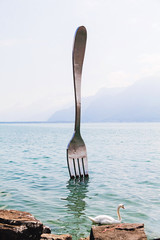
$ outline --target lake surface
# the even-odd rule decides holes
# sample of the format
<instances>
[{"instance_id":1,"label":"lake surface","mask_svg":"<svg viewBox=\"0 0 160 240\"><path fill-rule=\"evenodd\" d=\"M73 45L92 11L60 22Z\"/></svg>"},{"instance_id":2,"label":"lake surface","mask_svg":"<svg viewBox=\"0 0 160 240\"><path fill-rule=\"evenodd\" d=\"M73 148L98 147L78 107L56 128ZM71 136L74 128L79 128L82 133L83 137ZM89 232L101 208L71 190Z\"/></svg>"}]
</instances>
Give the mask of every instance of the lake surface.
<instances>
[{"instance_id":1,"label":"lake surface","mask_svg":"<svg viewBox=\"0 0 160 240\"><path fill-rule=\"evenodd\" d=\"M116 211L117 205L122 202L125 206L126 210L121 209L121 215L124 222L134 223L136 222L145 224L145 230L149 239L156 237L160 237L160 169L160 123L98 123L82 124L81 129L82 135L87 147L89 166L89 179L84 181L79 181L69 180L66 157L66 147L73 133L74 124L42 124L0 124L0 209L15 209L30 212L45 224L51 227L53 233L58 234L69 233L73 236L73 240L77 240L81 237L88 236L92 225L87 216L95 216L101 214L106 214L117 218Z\"/></svg>"}]
</instances>

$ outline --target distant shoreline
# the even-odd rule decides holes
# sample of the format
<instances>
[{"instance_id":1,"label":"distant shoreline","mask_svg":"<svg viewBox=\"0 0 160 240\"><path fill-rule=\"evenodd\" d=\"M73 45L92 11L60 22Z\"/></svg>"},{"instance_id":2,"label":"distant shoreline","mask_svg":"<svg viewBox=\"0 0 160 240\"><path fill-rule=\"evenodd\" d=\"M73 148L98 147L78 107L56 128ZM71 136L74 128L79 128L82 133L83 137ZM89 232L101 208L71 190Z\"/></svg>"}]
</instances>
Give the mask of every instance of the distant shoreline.
<instances>
[{"instance_id":1,"label":"distant shoreline","mask_svg":"<svg viewBox=\"0 0 160 240\"><path fill-rule=\"evenodd\" d=\"M74 123L74 121L70 122L64 121L51 122L49 121L14 121L12 122L0 122L0 124L43 124L41 123L49 124L60 123L65 124L70 123ZM100 122L83 122L82 120L82 124L90 123L93 124L98 123L96 124L101 123L160 123L160 121L106 121L102 122L104 121Z\"/></svg>"}]
</instances>

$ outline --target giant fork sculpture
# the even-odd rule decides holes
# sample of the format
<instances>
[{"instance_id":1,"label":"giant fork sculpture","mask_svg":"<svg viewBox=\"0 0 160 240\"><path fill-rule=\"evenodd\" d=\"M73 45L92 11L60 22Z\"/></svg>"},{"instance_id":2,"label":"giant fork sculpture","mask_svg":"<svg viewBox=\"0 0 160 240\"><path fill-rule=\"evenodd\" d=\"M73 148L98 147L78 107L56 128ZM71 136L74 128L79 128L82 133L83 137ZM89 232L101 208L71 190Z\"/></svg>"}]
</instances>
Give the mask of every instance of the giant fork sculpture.
<instances>
[{"instance_id":1,"label":"giant fork sculpture","mask_svg":"<svg viewBox=\"0 0 160 240\"><path fill-rule=\"evenodd\" d=\"M67 158L68 168L70 176L70 178L87 177L88 177L88 164L86 147L80 133L80 126L81 104L81 78L84 56L86 44L87 34L86 30L84 26L82 26L77 29L75 36L73 50L72 54L73 70L74 89L75 95L75 124L74 133L72 138L68 145L67 150Z\"/></svg>"}]
</instances>

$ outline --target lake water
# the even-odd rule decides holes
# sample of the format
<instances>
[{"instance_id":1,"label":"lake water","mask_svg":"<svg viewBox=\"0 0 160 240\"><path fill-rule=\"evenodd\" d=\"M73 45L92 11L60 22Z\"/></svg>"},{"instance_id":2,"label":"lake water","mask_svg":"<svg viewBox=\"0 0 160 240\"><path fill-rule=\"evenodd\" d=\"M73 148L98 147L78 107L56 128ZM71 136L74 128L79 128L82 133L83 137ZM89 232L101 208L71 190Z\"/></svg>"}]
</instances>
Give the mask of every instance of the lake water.
<instances>
[{"instance_id":1,"label":"lake water","mask_svg":"<svg viewBox=\"0 0 160 240\"><path fill-rule=\"evenodd\" d=\"M156 237L160 237L160 169L160 123L98 123L82 124L81 129L82 135L87 147L89 167L89 179L84 181L79 181L69 180L66 157L66 147L73 133L74 124L42 124L0 124L0 209L15 209L30 212L45 224L51 227L53 233L58 234L69 233L73 236L73 240L89 235L91 223L87 216L95 216L101 214L106 214L117 218L116 211L117 205L122 202L125 206L126 210L121 209L121 214L123 222L134 223L136 222L145 224L145 230L149 239Z\"/></svg>"}]
</instances>

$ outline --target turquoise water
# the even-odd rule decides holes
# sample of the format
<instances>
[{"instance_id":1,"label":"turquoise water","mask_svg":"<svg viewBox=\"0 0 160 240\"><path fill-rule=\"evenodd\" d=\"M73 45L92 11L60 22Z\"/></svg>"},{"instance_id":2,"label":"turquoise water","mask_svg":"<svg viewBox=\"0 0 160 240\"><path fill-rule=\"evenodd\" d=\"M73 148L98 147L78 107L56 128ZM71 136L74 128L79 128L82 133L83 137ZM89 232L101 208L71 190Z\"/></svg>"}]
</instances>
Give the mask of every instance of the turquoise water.
<instances>
[{"instance_id":1,"label":"turquoise water","mask_svg":"<svg viewBox=\"0 0 160 240\"><path fill-rule=\"evenodd\" d=\"M99 123L95 124L82 124L82 135L87 147L89 163L89 179L85 181L70 181L69 178L66 160L66 147L73 133L73 124L0 124L0 209L15 209L30 212L45 224L51 227L53 233L57 234L68 233L72 234L74 240L89 235L91 223L87 216L95 216L101 214L106 214L116 218L116 208L119 203L123 203L127 209L121 211L123 222L135 223L136 222L145 223L145 230L149 239L156 237L160 237L160 227L159 229L160 215L160 123Z\"/></svg>"}]
</instances>

